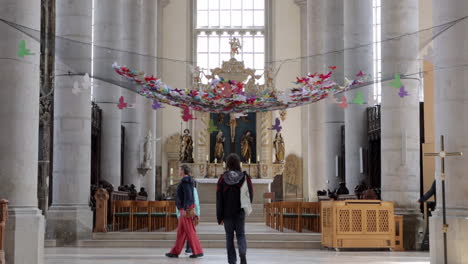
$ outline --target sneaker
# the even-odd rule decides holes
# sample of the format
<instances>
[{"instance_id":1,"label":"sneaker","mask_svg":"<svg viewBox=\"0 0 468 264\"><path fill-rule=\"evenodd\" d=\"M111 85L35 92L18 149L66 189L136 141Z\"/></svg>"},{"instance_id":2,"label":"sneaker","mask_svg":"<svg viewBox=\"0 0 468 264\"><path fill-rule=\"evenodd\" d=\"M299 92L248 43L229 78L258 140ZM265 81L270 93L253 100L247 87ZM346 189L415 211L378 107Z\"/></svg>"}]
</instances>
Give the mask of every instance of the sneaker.
<instances>
[{"instance_id":1,"label":"sneaker","mask_svg":"<svg viewBox=\"0 0 468 264\"><path fill-rule=\"evenodd\" d=\"M185 253L187 255L189 255L193 253L191 250L186 250Z\"/></svg>"},{"instance_id":2,"label":"sneaker","mask_svg":"<svg viewBox=\"0 0 468 264\"><path fill-rule=\"evenodd\" d=\"M165 256L169 258L178 258L178 255L171 253L166 253Z\"/></svg>"},{"instance_id":3,"label":"sneaker","mask_svg":"<svg viewBox=\"0 0 468 264\"><path fill-rule=\"evenodd\" d=\"M204 256L204 254L202 253L198 254L194 255L196 254L190 255L190 258L200 258Z\"/></svg>"}]
</instances>

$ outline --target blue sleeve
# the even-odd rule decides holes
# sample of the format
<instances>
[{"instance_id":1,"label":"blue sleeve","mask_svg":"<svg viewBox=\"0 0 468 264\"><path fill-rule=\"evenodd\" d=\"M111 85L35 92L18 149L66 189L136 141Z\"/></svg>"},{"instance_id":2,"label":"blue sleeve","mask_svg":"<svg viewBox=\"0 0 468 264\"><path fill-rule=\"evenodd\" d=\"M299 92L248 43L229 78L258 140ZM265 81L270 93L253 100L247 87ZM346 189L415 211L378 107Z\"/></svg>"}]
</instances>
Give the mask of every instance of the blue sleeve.
<instances>
[{"instance_id":1,"label":"blue sleeve","mask_svg":"<svg viewBox=\"0 0 468 264\"><path fill-rule=\"evenodd\" d=\"M200 216L200 204L199 199L198 192L197 188L194 188L194 198L195 202L196 214L198 216Z\"/></svg>"}]
</instances>

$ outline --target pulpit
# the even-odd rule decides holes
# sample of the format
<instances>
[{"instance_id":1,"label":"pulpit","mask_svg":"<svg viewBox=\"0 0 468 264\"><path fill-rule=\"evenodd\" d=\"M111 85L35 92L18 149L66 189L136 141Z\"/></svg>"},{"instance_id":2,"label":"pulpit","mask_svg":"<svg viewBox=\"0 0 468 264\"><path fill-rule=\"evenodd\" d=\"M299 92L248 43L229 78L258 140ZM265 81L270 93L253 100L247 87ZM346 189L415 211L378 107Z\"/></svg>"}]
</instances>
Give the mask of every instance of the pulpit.
<instances>
[{"instance_id":1,"label":"pulpit","mask_svg":"<svg viewBox=\"0 0 468 264\"><path fill-rule=\"evenodd\" d=\"M216 203L216 191L217 183L219 179L215 178L200 178L196 179L200 202L200 203L205 204L211 204ZM270 192L270 186L272 182L272 179L252 179L253 187L254 191L253 204L263 204L263 193Z\"/></svg>"}]
</instances>

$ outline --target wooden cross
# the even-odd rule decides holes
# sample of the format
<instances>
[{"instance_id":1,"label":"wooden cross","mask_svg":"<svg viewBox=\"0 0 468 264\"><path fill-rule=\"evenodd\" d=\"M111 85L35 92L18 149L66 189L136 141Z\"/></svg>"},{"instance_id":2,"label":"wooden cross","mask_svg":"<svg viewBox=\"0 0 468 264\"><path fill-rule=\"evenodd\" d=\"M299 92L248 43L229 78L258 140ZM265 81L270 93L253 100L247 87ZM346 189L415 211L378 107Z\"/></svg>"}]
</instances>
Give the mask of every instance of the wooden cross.
<instances>
[{"instance_id":1,"label":"wooden cross","mask_svg":"<svg viewBox=\"0 0 468 264\"><path fill-rule=\"evenodd\" d=\"M445 136L441 135L441 151L437 153L424 153L424 156L431 156L440 157L441 159L441 168L442 198L443 220L443 226L444 248L444 263L447 264L447 235L448 225L446 222L446 213L445 190L445 177L446 179L445 170L445 158L451 156L461 156L464 154L461 152L449 152L445 151L444 141L444 137Z\"/></svg>"}]
</instances>

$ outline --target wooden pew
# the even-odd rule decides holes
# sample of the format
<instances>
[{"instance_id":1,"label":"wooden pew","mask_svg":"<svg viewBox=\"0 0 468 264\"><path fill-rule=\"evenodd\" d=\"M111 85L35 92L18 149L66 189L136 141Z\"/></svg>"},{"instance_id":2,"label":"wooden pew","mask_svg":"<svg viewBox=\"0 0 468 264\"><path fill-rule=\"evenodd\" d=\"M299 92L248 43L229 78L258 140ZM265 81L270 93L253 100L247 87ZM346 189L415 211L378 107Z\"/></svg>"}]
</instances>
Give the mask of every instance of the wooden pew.
<instances>
[{"instance_id":1,"label":"wooden pew","mask_svg":"<svg viewBox=\"0 0 468 264\"><path fill-rule=\"evenodd\" d=\"M132 226L131 231L138 231L146 229L148 232L149 230L149 223L150 219L149 208L149 202L147 201L133 201L132 204L132 215L131 213L132 221L131 219Z\"/></svg>"},{"instance_id":2,"label":"wooden pew","mask_svg":"<svg viewBox=\"0 0 468 264\"><path fill-rule=\"evenodd\" d=\"M285 228L299 232L301 231L300 224L300 206L301 202L288 202L282 201L284 202L280 202L279 219L279 231L283 232Z\"/></svg>"},{"instance_id":3,"label":"wooden pew","mask_svg":"<svg viewBox=\"0 0 468 264\"><path fill-rule=\"evenodd\" d=\"M112 229L114 232L117 231L121 231L125 230L129 231L133 231L133 207L134 201L127 200L125 201L120 201L118 200L113 202L112 215Z\"/></svg>"},{"instance_id":4,"label":"wooden pew","mask_svg":"<svg viewBox=\"0 0 468 264\"><path fill-rule=\"evenodd\" d=\"M7 218L8 218L8 201L4 199L1 199L0 202L0 264L5 264L4 242L5 231Z\"/></svg>"},{"instance_id":5,"label":"wooden pew","mask_svg":"<svg viewBox=\"0 0 468 264\"><path fill-rule=\"evenodd\" d=\"M166 211L168 215L168 219L166 228L166 232L169 232L174 230L177 229L178 221L176 213L176 208L175 201L167 201L167 207Z\"/></svg>"},{"instance_id":6,"label":"wooden pew","mask_svg":"<svg viewBox=\"0 0 468 264\"><path fill-rule=\"evenodd\" d=\"M321 226L320 221L320 203L318 202L302 202L300 206L300 212L301 232L304 228L313 232L321 232L320 227Z\"/></svg>"},{"instance_id":7,"label":"wooden pew","mask_svg":"<svg viewBox=\"0 0 468 264\"><path fill-rule=\"evenodd\" d=\"M168 215L167 211L168 203L167 201L149 201L149 230L150 232L154 231L163 230L165 231L168 223Z\"/></svg>"}]
</instances>

